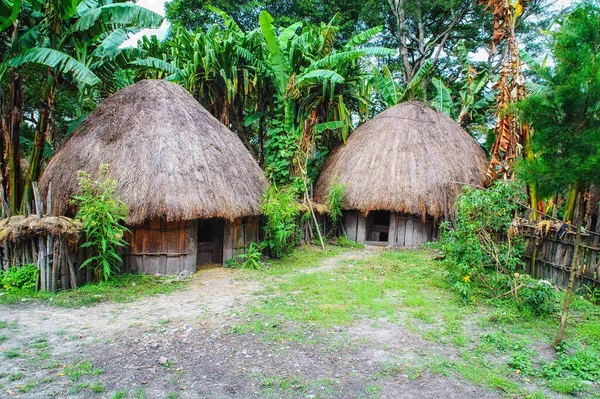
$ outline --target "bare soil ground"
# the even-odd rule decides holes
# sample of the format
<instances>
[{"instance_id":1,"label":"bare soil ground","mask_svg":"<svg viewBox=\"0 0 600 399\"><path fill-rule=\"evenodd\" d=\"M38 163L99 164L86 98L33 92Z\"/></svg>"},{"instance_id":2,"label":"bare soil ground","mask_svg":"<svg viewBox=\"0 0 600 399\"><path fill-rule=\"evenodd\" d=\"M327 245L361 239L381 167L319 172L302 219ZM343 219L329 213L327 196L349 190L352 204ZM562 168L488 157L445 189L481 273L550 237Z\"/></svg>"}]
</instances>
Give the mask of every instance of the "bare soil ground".
<instances>
[{"instance_id":1,"label":"bare soil ground","mask_svg":"<svg viewBox=\"0 0 600 399\"><path fill-rule=\"evenodd\" d=\"M246 312L248 303L258 298L262 283L235 269L207 268L197 273L187 289L126 304L107 303L79 309L62 309L43 304L26 302L0 308L0 320L7 321L8 326L0 330L0 350L6 354L0 361L0 397L19 398L223 398L494 398L499 394L452 376L423 372L411 373L410 368L400 367L425 356L456 357L451 347L429 342L398 325L379 320L363 320L350 326L329 329L315 328L305 342L269 339L265 334L239 333L231 327L253 317ZM366 251L354 250L321 262L320 269L332 268L340 258L362 258ZM286 326L272 325L273 330Z\"/></svg>"}]
</instances>

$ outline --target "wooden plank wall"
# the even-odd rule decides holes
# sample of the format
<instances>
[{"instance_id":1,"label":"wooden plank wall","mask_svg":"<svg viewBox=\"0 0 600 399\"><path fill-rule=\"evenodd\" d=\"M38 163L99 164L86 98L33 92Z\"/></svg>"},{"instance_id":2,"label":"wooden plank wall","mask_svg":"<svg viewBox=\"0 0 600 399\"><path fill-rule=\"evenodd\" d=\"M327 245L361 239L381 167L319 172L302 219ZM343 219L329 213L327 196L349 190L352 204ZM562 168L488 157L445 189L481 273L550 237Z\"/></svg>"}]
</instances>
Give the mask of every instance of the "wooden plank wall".
<instances>
[{"instance_id":1,"label":"wooden plank wall","mask_svg":"<svg viewBox=\"0 0 600 399\"><path fill-rule=\"evenodd\" d=\"M551 231L543 237L541 232L533 227L524 227L523 235L527 241L525 256L527 271L533 277L550 281L556 285L566 287L569 279L570 267L574 254L575 231L559 235L559 231ZM575 284L576 290L584 286L600 288L600 220L596 225L594 230L582 236L580 252L580 263ZM579 294L585 294L587 290L581 289ZM535 262L532 261L535 256Z\"/></svg>"},{"instance_id":2,"label":"wooden plank wall","mask_svg":"<svg viewBox=\"0 0 600 399\"><path fill-rule=\"evenodd\" d=\"M160 219L154 219L142 225L130 227L131 233L127 238L130 244L130 249L125 258L126 265L134 272L148 274L176 275L186 270L192 273L196 271L197 235L197 220L168 222Z\"/></svg>"},{"instance_id":3,"label":"wooden plank wall","mask_svg":"<svg viewBox=\"0 0 600 399\"><path fill-rule=\"evenodd\" d=\"M427 218L426 222L423 222L421 218L417 216L394 212L391 214L391 218L396 218L395 222L390 221L390 238L389 245L400 247L418 246L433 240L433 221L431 218Z\"/></svg>"},{"instance_id":4,"label":"wooden plank wall","mask_svg":"<svg viewBox=\"0 0 600 399\"><path fill-rule=\"evenodd\" d=\"M251 242L255 242L259 240L260 218L257 216L250 216L246 217L238 218L231 222L226 220L224 230L223 255L223 264L229 259L234 259L240 254L245 254Z\"/></svg>"},{"instance_id":5,"label":"wooden plank wall","mask_svg":"<svg viewBox=\"0 0 600 399\"><path fill-rule=\"evenodd\" d=\"M416 216L392 212L390 215L390 228L388 238L388 246L396 246L400 247L407 246L417 246L432 240L434 235L434 226L433 219L429 217L424 224L420 217ZM357 211L344 211L344 225L348 239L360 242L366 242L367 234L367 218L361 213Z\"/></svg>"}]
</instances>

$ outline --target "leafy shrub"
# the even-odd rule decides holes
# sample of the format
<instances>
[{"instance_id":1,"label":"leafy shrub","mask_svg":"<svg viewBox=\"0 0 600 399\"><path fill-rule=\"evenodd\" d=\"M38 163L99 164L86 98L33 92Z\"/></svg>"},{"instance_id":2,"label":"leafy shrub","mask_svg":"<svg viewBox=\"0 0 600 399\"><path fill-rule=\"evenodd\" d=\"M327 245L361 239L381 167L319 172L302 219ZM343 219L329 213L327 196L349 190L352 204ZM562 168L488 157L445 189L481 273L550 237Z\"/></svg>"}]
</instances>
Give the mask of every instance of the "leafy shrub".
<instances>
[{"instance_id":1,"label":"leafy shrub","mask_svg":"<svg viewBox=\"0 0 600 399\"><path fill-rule=\"evenodd\" d=\"M263 199L262 207L265 218L265 238L264 242L266 247L273 256L279 258L290 252L299 241L299 231L297 221L297 217L299 210L295 200L296 196L296 191L290 188L279 189L273 185L267 191Z\"/></svg>"},{"instance_id":2,"label":"leafy shrub","mask_svg":"<svg viewBox=\"0 0 600 399\"><path fill-rule=\"evenodd\" d=\"M352 248L361 249L365 247L364 243L359 243L355 241L353 241L343 236L339 236L338 238L337 236L337 241L336 245L346 248Z\"/></svg>"},{"instance_id":3,"label":"leafy shrub","mask_svg":"<svg viewBox=\"0 0 600 399\"><path fill-rule=\"evenodd\" d=\"M122 223L126 220L127 207L120 199L117 192L117 181L108 177L108 165L101 165L99 179L95 181L91 179L90 175L82 171L78 172L79 186L79 194L72 200L79 210L76 216L82 223L86 237L86 241L81 247L93 247L94 255L82 263L81 268L92 266L97 279L108 280L110 276L119 271L122 260L117 252L117 248L128 244L123 238L124 233L129 230Z\"/></svg>"},{"instance_id":4,"label":"leafy shrub","mask_svg":"<svg viewBox=\"0 0 600 399\"><path fill-rule=\"evenodd\" d=\"M536 280L528 276L522 276L524 287L519 290L519 296L522 301L520 305L525 308L531 310L534 315L542 315L549 314L556 311L557 292L550 282L545 280Z\"/></svg>"},{"instance_id":5,"label":"leafy shrub","mask_svg":"<svg viewBox=\"0 0 600 399\"><path fill-rule=\"evenodd\" d=\"M37 277L40 269L34 264L28 264L21 266L13 266L1 274L0 276L1 286L9 292L21 290L35 290Z\"/></svg>"},{"instance_id":6,"label":"leafy shrub","mask_svg":"<svg viewBox=\"0 0 600 399\"><path fill-rule=\"evenodd\" d=\"M236 256L240 259L244 259L240 266L242 269L246 269L257 270L261 269L261 260L262 254L263 244L254 242L251 242L245 254L240 254Z\"/></svg>"},{"instance_id":7,"label":"leafy shrub","mask_svg":"<svg viewBox=\"0 0 600 399\"><path fill-rule=\"evenodd\" d=\"M594 286L589 287L591 286L584 285L583 288L585 289L587 298L590 302L596 305L600 305L600 287Z\"/></svg>"},{"instance_id":8,"label":"leafy shrub","mask_svg":"<svg viewBox=\"0 0 600 399\"><path fill-rule=\"evenodd\" d=\"M515 370L519 370L525 374L529 374L533 371L531 358L533 353L527 351L519 350L521 351L514 352L511 356L508 362L508 366Z\"/></svg>"},{"instance_id":9,"label":"leafy shrub","mask_svg":"<svg viewBox=\"0 0 600 399\"><path fill-rule=\"evenodd\" d=\"M527 309L536 314L544 314L554 311L555 295L553 288L547 283L540 283L523 274L524 266L523 258L525 247L525 243L522 237L514 235L511 228L513 219L521 206L517 203L523 200L523 194L516 184L499 181L486 190L465 188L457 203L456 228L451 230L447 224L441 238L442 250L446 256L446 263L453 288L465 302L474 300L474 286L481 287L488 296L499 299L510 298L522 309Z\"/></svg>"},{"instance_id":10,"label":"leafy shrub","mask_svg":"<svg viewBox=\"0 0 600 399\"><path fill-rule=\"evenodd\" d=\"M598 355L598 351L591 348L587 348L582 350L576 351L573 355L569 355L565 350L560 351L557 359L544 366L541 373L544 378L557 379L571 377L575 377L582 380L593 381L600 381L600 358Z\"/></svg>"},{"instance_id":11,"label":"leafy shrub","mask_svg":"<svg viewBox=\"0 0 600 399\"><path fill-rule=\"evenodd\" d=\"M345 185L334 179L329 191L327 198L327 202L329 211L329 215L331 219L334 230L338 230L337 229L342 218L343 198L345 191Z\"/></svg>"},{"instance_id":12,"label":"leafy shrub","mask_svg":"<svg viewBox=\"0 0 600 399\"><path fill-rule=\"evenodd\" d=\"M456 229L451 229L446 225L441 237L442 250L446 256L446 263L453 286L464 301L472 301L472 286L477 283L489 286L493 283L493 295L503 294L512 284L512 277L516 270L523 269L522 257L524 250L524 242L518 237L513 237L509 232L515 213L519 208L514 200L522 198L517 186L502 182L498 182L485 191L467 187L457 201L456 222ZM507 237L507 241L502 241L503 237Z\"/></svg>"}]
</instances>

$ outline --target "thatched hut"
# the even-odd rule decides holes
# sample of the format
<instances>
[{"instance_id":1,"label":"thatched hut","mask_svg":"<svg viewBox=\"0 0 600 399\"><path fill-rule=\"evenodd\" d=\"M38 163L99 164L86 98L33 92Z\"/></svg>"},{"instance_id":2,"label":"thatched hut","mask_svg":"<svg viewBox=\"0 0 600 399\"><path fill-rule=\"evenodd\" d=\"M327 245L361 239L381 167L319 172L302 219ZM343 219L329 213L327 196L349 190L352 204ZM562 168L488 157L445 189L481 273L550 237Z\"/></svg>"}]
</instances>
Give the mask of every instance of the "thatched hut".
<instances>
[{"instance_id":1,"label":"thatched hut","mask_svg":"<svg viewBox=\"0 0 600 399\"><path fill-rule=\"evenodd\" d=\"M431 240L437 234L436 223L446 214L450 212L453 202L461 189L461 183L485 185L488 161L484 152L471 136L449 117L420 102L407 102L395 106L383 112L357 129L343 146L334 151L328 159L316 185L315 196L317 201L324 201L334 179L346 185L344 200L344 227L349 238L361 242L393 246L415 246Z\"/></svg>"},{"instance_id":2,"label":"thatched hut","mask_svg":"<svg viewBox=\"0 0 600 399\"><path fill-rule=\"evenodd\" d=\"M262 170L236 135L211 115L183 88L175 84L159 80L146 80L125 88L102 102L94 112L87 117L51 159L40 180L42 193L52 183L52 209L56 215L71 215L75 212L69 200L78 192L77 172L82 170L96 177L102 164L109 164L109 176L117 180L119 193L129 210L127 223L131 230L129 252L126 257L127 269L142 273L176 274L184 270L193 272L198 264L221 263L245 250L251 241L258 239L258 216L261 212L260 201L267 184Z\"/></svg>"}]
</instances>

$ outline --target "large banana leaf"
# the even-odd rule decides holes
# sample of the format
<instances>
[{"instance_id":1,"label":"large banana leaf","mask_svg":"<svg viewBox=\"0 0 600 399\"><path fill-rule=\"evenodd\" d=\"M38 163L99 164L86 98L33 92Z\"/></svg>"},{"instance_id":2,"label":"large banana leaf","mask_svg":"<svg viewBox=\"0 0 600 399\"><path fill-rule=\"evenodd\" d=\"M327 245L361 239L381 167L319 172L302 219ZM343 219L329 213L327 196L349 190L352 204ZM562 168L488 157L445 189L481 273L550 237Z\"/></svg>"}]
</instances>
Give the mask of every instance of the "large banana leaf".
<instances>
[{"instance_id":1,"label":"large banana leaf","mask_svg":"<svg viewBox=\"0 0 600 399\"><path fill-rule=\"evenodd\" d=\"M344 51L332 54L317 61L312 64L312 68L322 68L326 66L331 66L351 62L359 59L363 57L376 56L374 57L391 56L396 55L396 51L397 50L379 47L367 47L367 48Z\"/></svg>"},{"instance_id":2,"label":"large banana leaf","mask_svg":"<svg viewBox=\"0 0 600 399\"><path fill-rule=\"evenodd\" d=\"M12 25L13 22L15 21L19 14L22 3L22 0L0 0L0 32Z\"/></svg>"},{"instance_id":3,"label":"large banana leaf","mask_svg":"<svg viewBox=\"0 0 600 399\"><path fill-rule=\"evenodd\" d=\"M73 31L85 31L92 37L96 37L106 30L102 28L108 26L113 27L117 26L124 27L133 26L139 28L158 28L162 24L163 18L161 15L138 5L129 3L116 3L102 6L97 8L91 9L79 18L73 27Z\"/></svg>"},{"instance_id":4,"label":"large banana leaf","mask_svg":"<svg viewBox=\"0 0 600 399\"><path fill-rule=\"evenodd\" d=\"M147 58L135 60L130 63L131 65L135 65L147 68L160 70L165 72L168 74L174 74L180 72L180 69L174 65L164 60L153 57L147 57Z\"/></svg>"},{"instance_id":5,"label":"large banana leaf","mask_svg":"<svg viewBox=\"0 0 600 399\"><path fill-rule=\"evenodd\" d=\"M100 83L100 79L90 70L84 65L68 55L57 50L46 48L37 47L25 51L9 59L8 65L15 67L30 63L36 63L45 65L53 68L57 71L63 74L72 75L78 81L83 84L94 85Z\"/></svg>"},{"instance_id":6,"label":"large banana leaf","mask_svg":"<svg viewBox=\"0 0 600 399\"><path fill-rule=\"evenodd\" d=\"M433 67L433 62L430 58L420 67L411 80L406 86L404 92L400 101L405 101L412 100L415 96L422 83Z\"/></svg>"},{"instance_id":7,"label":"large banana leaf","mask_svg":"<svg viewBox=\"0 0 600 399\"><path fill-rule=\"evenodd\" d=\"M299 85L303 82L308 81L318 81L331 82L337 84L343 83L345 79L341 75L334 71L330 70L320 69L312 70L306 73L299 75L296 80L296 84Z\"/></svg>"},{"instance_id":8,"label":"large banana leaf","mask_svg":"<svg viewBox=\"0 0 600 399\"><path fill-rule=\"evenodd\" d=\"M437 109L445 114L450 115L452 111L453 107L453 103L450 90L449 91L448 87L438 78L433 77L431 81L437 91L436 96L431 100L431 104Z\"/></svg>"},{"instance_id":9,"label":"large banana leaf","mask_svg":"<svg viewBox=\"0 0 600 399\"><path fill-rule=\"evenodd\" d=\"M97 57L114 57L118 52L120 47L129 37L130 32L123 28L119 28L114 31L107 36L96 48L93 55Z\"/></svg>"},{"instance_id":10,"label":"large banana leaf","mask_svg":"<svg viewBox=\"0 0 600 399\"><path fill-rule=\"evenodd\" d=\"M316 133L320 133L326 130L335 130L343 128L346 124L342 121L329 121L331 122L327 122L316 124L314 130L315 128Z\"/></svg>"},{"instance_id":11,"label":"large banana leaf","mask_svg":"<svg viewBox=\"0 0 600 399\"><path fill-rule=\"evenodd\" d=\"M36 25L24 31L19 33L15 41L12 45L11 51L14 53L18 53L26 49L35 47L39 41L41 36L41 32L40 25Z\"/></svg>"},{"instance_id":12,"label":"large banana leaf","mask_svg":"<svg viewBox=\"0 0 600 399\"><path fill-rule=\"evenodd\" d=\"M384 65L382 74L377 68L373 68L373 74L374 84L376 91L380 94L382 98L388 106L392 106L397 104L399 100L398 92L396 84L394 80L388 67Z\"/></svg>"},{"instance_id":13,"label":"large banana leaf","mask_svg":"<svg viewBox=\"0 0 600 399\"><path fill-rule=\"evenodd\" d=\"M54 0L56 9L58 13L63 20L66 20L72 17L76 14L78 6L81 0Z\"/></svg>"},{"instance_id":14,"label":"large banana leaf","mask_svg":"<svg viewBox=\"0 0 600 399\"><path fill-rule=\"evenodd\" d=\"M352 49L359 45L360 45L368 41L378 34L383 30L383 26L377 26L359 33L354 36L344 45L344 49Z\"/></svg>"},{"instance_id":15,"label":"large banana leaf","mask_svg":"<svg viewBox=\"0 0 600 399\"><path fill-rule=\"evenodd\" d=\"M279 44L281 49L286 49L288 44L289 40L296 35L297 30L303 26L302 22L296 22L285 29L279 36Z\"/></svg>"},{"instance_id":16,"label":"large banana leaf","mask_svg":"<svg viewBox=\"0 0 600 399\"><path fill-rule=\"evenodd\" d=\"M283 56L275 30L272 24L274 20L270 14L266 11L262 11L259 17L259 24L269 51L272 69L277 83L277 89L280 95L284 95L288 82L288 76Z\"/></svg>"}]
</instances>

